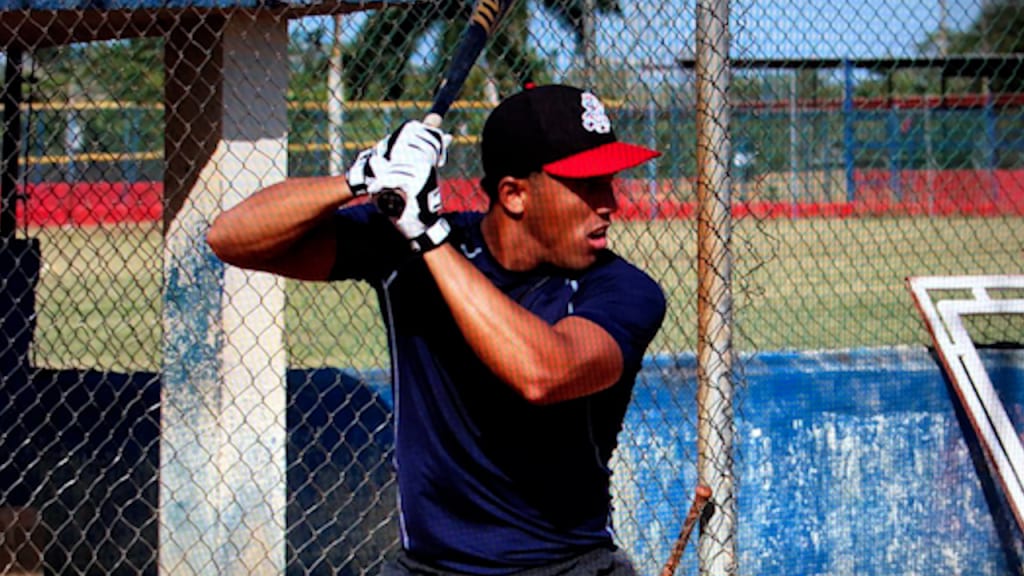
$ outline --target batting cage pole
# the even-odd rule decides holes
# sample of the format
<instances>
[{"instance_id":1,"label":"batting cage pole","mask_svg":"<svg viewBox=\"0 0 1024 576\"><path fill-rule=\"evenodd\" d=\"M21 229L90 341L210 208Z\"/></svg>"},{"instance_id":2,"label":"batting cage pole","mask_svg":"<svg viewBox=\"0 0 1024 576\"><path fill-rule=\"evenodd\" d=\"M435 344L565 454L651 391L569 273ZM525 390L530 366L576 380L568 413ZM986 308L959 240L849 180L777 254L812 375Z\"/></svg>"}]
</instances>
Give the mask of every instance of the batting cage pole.
<instances>
[{"instance_id":1,"label":"batting cage pole","mask_svg":"<svg viewBox=\"0 0 1024 576\"><path fill-rule=\"evenodd\" d=\"M344 16L336 13L332 18L332 36L331 49L328 66L327 93L328 101L329 174L334 175L340 175L345 173L346 159L344 147L344 124L345 116L344 111L345 99L344 92L343 43Z\"/></svg>"},{"instance_id":2,"label":"batting cage pole","mask_svg":"<svg viewBox=\"0 0 1024 576\"><path fill-rule=\"evenodd\" d=\"M729 0L698 0L696 38L698 209L698 463L699 483L710 487L713 494L710 509L704 516L698 550L700 573L704 575L732 575L737 573L736 532L736 501L734 492L733 449L734 436L732 367L733 361L732 337L731 236L731 184L729 172L730 153L728 92L730 79L729 56Z\"/></svg>"}]
</instances>

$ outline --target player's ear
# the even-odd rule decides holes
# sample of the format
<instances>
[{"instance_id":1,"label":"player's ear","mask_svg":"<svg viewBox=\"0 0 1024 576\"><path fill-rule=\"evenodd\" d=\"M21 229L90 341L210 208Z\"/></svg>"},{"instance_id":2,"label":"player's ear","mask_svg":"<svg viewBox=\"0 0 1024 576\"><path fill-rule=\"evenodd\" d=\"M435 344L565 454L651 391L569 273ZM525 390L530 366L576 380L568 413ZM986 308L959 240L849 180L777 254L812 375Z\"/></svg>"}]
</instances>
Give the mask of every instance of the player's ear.
<instances>
[{"instance_id":1,"label":"player's ear","mask_svg":"<svg viewBox=\"0 0 1024 576\"><path fill-rule=\"evenodd\" d=\"M506 214L516 217L520 216L523 212L526 199L529 192L529 183L528 179L509 176L505 176L497 183L497 200Z\"/></svg>"}]
</instances>

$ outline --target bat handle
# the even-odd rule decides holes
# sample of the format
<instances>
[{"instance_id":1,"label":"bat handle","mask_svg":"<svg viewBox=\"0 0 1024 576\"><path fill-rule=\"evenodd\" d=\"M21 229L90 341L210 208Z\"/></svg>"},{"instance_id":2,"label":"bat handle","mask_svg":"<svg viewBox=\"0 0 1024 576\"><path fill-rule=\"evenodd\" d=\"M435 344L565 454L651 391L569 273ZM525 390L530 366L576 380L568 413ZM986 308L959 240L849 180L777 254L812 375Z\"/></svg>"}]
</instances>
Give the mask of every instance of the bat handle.
<instances>
[{"instance_id":1,"label":"bat handle","mask_svg":"<svg viewBox=\"0 0 1024 576\"><path fill-rule=\"evenodd\" d=\"M662 569L660 576L674 576L677 567L681 560L691 533L699 520L712 495L712 489L706 485L698 484L695 490L695 497L684 521L683 526L675 542L669 558Z\"/></svg>"},{"instance_id":2,"label":"bat handle","mask_svg":"<svg viewBox=\"0 0 1024 576\"><path fill-rule=\"evenodd\" d=\"M377 194L374 201L381 213L390 218L396 218L400 217L405 207L406 198L404 191L397 189L384 189ZM436 113L431 112L424 118L423 123L428 126L434 128L440 128L442 121L442 116Z\"/></svg>"}]
</instances>

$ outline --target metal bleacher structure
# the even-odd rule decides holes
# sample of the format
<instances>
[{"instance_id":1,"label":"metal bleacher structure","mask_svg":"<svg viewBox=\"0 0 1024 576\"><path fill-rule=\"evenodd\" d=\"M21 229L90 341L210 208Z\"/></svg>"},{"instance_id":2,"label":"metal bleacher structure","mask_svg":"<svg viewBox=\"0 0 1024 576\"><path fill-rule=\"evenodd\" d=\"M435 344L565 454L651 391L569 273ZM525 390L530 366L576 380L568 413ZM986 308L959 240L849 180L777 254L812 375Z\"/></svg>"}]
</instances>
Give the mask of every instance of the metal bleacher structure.
<instances>
[{"instance_id":1,"label":"metal bleacher structure","mask_svg":"<svg viewBox=\"0 0 1024 576\"><path fill-rule=\"evenodd\" d=\"M22 57L33 49L75 43L159 36L164 39L165 115L163 203L164 247L164 362L160 376L161 454L169 454L160 464L158 564L161 573L278 574L285 573L286 360L281 342L284 289L282 279L227 268L216 260L203 240L205 227L217 210L254 192L261 183L285 176L287 167L288 20L299 17L346 13L380 6L352 0L290 2L253 0L5 0L0 3L0 43L5 54L2 181L0 187L0 329L10 340L0 348L0 388L8 399L32 393L28 351L33 327L34 291L41 267L38 240L16 237L15 209L21 152ZM258 310L240 309L243 302L259 302ZM247 346L258 334L260 347ZM231 450L230 445L260 449ZM0 501L0 509L18 505ZM254 377L247 366L259 365Z\"/></svg>"},{"instance_id":2,"label":"metal bleacher structure","mask_svg":"<svg viewBox=\"0 0 1024 576\"><path fill-rule=\"evenodd\" d=\"M908 189L902 156L909 153L925 154L926 144L916 143L905 134L910 113L949 114L959 111L977 112L984 129L983 142L969 141L953 145L975 147L984 152L983 169L971 176L973 182L953 185L958 188L982 188L991 195L990 200L1004 208L1014 205L1015 199L1000 198L1001 185L993 175L978 181L980 172L996 170L1000 149L1020 151L1020 139L997 134L1000 110L1015 117L1024 103L1024 95L1017 93L993 93L987 87L995 79L1014 78L1024 64L1024 54L957 54L941 56L845 58L732 58L730 65L735 74L787 73L789 78L791 93L773 101L735 102L732 106L737 117L743 112L756 115L777 114L790 116L791 130L796 130L799 114L812 114L817 111L838 112L841 117L841 132L836 139L839 151L836 165L841 167L848 202L871 197L873 188L886 187L896 201L912 200L913 191ZM842 93L839 98L798 98L797 75L801 71L813 71L812 81L817 82L817 73L834 72L839 75ZM892 83L896 73L909 70L930 71L939 76L938 94L907 96L897 94ZM869 98L856 95L857 76L866 73L885 79L885 95ZM951 94L948 89L951 79L981 79L983 88L977 94ZM789 141L791 170L797 171L799 137L792 131ZM874 174L860 165L866 155L885 167ZM873 123L883 125L881 137L870 137L861 129ZM696 60L679 59L676 63L682 70L695 70ZM941 166L947 169L959 166Z\"/></svg>"}]
</instances>

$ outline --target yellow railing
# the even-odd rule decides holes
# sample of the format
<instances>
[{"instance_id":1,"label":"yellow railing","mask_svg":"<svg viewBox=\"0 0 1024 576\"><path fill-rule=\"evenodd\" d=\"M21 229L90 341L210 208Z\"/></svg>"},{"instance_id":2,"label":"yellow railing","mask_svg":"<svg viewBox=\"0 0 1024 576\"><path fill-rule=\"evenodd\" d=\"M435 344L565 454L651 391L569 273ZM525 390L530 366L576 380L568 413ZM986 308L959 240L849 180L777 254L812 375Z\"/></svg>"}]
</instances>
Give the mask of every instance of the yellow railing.
<instances>
[{"instance_id":1,"label":"yellow railing","mask_svg":"<svg viewBox=\"0 0 1024 576\"><path fill-rule=\"evenodd\" d=\"M160 102L92 101L69 101L35 102L23 104L21 109L37 111L73 110L123 110L128 109L163 110L164 104ZM428 101L404 100L397 101L344 101L344 109L349 110L374 110L381 111L404 110L424 110L429 109L432 103ZM476 110L493 108L494 104L484 101L460 101L453 103L451 110ZM290 102L286 105L293 110L328 110L328 102L306 102ZM0 111L4 106L0 104Z\"/></svg>"},{"instance_id":2,"label":"yellow railing","mask_svg":"<svg viewBox=\"0 0 1024 576\"><path fill-rule=\"evenodd\" d=\"M134 162L159 160L163 158L163 151L84 152L74 154L29 156L22 159L22 165L65 164L73 162L95 163L110 162ZM73 110L77 111L100 110L142 110L163 111L163 102L77 101L26 103L22 108L26 110L39 111ZM430 108L432 102L413 100L393 101L352 101L344 103L345 111L370 110L383 112L396 111L412 111L421 112ZM288 144L288 152L293 153L316 152L328 153L331 149L328 143ZM487 110L495 107L491 102L459 100L452 105L452 110ZM288 102L289 110L327 111L328 102ZM374 145L376 140L345 141L342 148L347 151L359 151ZM476 145L480 138L474 134L454 137L453 145ZM624 104L621 100L607 101L608 106L614 108Z\"/></svg>"},{"instance_id":3,"label":"yellow railing","mask_svg":"<svg viewBox=\"0 0 1024 576\"><path fill-rule=\"evenodd\" d=\"M64 164L72 162L97 162L141 161L158 160L163 159L163 152L148 151L150 152L116 152L112 153L96 152L84 152L73 155L57 155L29 156L26 160L29 165L48 164Z\"/></svg>"},{"instance_id":4,"label":"yellow railing","mask_svg":"<svg viewBox=\"0 0 1024 576\"><path fill-rule=\"evenodd\" d=\"M96 152L84 152L73 155L54 155L32 156L22 159L22 163L30 165L51 164L67 164L71 162L99 163L106 162L141 161L153 161L163 159L164 155L162 151L145 151L143 152L116 152L112 153ZM306 144L289 144L287 148L290 153L317 152L322 152L326 153L330 151L330 145L325 143L310 143ZM342 147L347 151L360 151L374 145L377 141L371 140L345 142ZM479 136L458 136L453 139L453 145L472 145L479 142Z\"/></svg>"}]
</instances>

